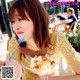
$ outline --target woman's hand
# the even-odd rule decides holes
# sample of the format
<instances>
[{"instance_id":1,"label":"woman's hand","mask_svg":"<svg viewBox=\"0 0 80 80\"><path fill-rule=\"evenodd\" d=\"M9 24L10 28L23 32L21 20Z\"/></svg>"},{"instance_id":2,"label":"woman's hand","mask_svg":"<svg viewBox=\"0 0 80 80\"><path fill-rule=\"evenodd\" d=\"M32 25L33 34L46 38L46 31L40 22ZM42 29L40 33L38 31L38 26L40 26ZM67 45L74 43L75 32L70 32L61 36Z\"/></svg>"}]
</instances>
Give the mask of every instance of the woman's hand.
<instances>
[{"instance_id":1,"label":"woman's hand","mask_svg":"<svg viewBox=\"0 0 80 80\"><path fill-rule=\"evenodd\" d=\"M0 61L0 67L4 65L5 62L5 66L14 66L14 80L20 80L20 79L22 75L22 67L21 66L16 60L12 59L11 61L4 61L6 62ZM10 80L10 79L9 78L9 80Z\"/></svg>"},{"instance_id":2,"label":"woman's hand","mask_svg":"<svg viewBox=\"0 0 80 80\"><path fill-rule=\"evenodd\" d=\"M5 62L4 61L0 61L0 69L1 67L2 66L3 66Z\"/></svg>"},{"instance_id":3,"label":"woman's hand","mask_svg":"<svg viewBox=\"0 0 80 80\"><path fill-rule=\"evenodd\" d=\"M33 78L30 80L41 80L40 77L40 75L39 77L36 73Z\"/></svg>"}]
</instances>

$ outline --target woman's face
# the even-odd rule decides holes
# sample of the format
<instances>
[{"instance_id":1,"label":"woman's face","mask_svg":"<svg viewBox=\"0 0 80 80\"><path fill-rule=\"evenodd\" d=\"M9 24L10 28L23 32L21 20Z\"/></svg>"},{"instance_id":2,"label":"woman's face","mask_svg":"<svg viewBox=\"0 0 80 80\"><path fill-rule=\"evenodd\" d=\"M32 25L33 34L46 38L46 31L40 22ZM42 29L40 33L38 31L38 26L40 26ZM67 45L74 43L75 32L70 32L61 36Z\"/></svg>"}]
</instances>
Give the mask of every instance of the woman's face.
<instances>
[{"instance_id":1,"label":"woman's face","mask_svg":"<svg viewBox=\"0 0 80 80\"><path fill-rule=\"evenodd\" d=\"M32 21L26 13L27 18L28 16L29 21L27 20L22 19L17 12L16 10L14 17L14 19L12 21L12 27L15 34L19 37L22 35L24 35L26 39L26 41L32 38L33 38L33 22Z\"/></svg>"}]
</instances>

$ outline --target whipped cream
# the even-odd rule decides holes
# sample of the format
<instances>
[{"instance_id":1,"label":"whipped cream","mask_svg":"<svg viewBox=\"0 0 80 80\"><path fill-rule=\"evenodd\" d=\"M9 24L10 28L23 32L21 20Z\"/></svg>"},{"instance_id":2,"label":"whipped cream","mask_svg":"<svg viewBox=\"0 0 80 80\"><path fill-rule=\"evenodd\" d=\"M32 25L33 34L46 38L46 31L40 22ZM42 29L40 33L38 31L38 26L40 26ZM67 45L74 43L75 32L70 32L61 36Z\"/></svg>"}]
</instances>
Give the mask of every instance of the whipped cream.
<instances>
[{"instance_id":1,"label":"whipped cream","mask_svg":"<svg viewBox=\"0 0 80 80\"><path fill-rule=\"evenodd\" d=\"M33 58L31 58L31 62L30 67L36 69L45 68L50 66L54 64L56 62L54 60L46 56L36 56Z\"/></svg>"}]
</instances>

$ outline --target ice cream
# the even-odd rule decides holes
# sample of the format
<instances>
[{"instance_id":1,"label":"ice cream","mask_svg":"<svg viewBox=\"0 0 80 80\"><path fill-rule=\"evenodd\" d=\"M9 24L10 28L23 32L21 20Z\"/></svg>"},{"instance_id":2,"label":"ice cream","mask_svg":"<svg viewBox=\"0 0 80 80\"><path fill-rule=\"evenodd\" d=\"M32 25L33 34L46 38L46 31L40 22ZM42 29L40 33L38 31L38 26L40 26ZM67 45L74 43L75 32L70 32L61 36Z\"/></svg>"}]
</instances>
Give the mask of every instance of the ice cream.
<instances>
[{"instance_id":1,"label":"ice cream","mask_svg":"<svg viewBox=\"0 0 80 80\"><path fill-rule=\"evenodd\" d=\"M50 57L42 56L35 56L35 57L31 59L31 62L30 67L36 69L45 68L50 66L54 64L56 62L54 60L49 58Z\"/></svg>"}]
</instances>

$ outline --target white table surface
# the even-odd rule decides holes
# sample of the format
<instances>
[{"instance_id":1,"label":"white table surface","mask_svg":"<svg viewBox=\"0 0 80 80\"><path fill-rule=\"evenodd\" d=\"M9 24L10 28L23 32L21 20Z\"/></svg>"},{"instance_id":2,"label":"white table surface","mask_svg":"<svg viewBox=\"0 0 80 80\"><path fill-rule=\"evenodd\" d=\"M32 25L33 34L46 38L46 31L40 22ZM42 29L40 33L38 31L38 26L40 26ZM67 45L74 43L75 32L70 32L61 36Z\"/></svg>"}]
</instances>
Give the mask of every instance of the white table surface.
<instances>
[{"instance_id":1,"label":"white table surface","mask_svg":"<svg viewBox=\"0 0 80 80\"><path fill-rule=\"evenodd\" d=\"M0 60L4 61L6 58L6 54L8 53L7 48L7 46L9 38L7 34L4 34L2 35L3 37L2 41L0 38Z\"/></svg>"}]
</instances>

